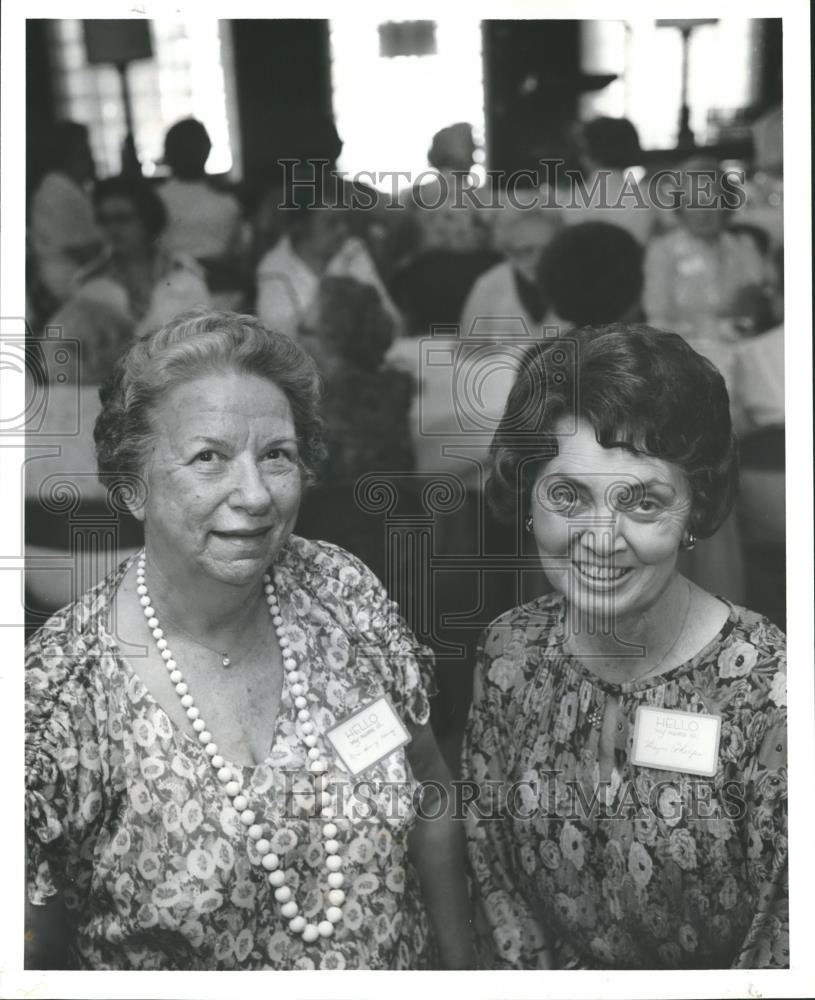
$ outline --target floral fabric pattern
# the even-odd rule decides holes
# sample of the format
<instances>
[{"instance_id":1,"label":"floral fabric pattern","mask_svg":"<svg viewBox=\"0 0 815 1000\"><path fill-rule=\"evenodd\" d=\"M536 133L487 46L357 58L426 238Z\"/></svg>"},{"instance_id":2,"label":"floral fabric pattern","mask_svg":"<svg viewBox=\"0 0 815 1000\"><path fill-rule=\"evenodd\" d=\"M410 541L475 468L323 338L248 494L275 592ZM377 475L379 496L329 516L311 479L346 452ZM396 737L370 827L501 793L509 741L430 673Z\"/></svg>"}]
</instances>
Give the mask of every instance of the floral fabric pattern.
<instances>
[{"instance_id":1,"label":"floral fabric pattern","mask_svg":"<svg viewBox=\"0 0 815 1000\"><path fill-rule=\"evenodd\" d=\"M110 629L111 602L131 560L71 606L56 615L32 638L27 649L26 759L27 769L28 895L34 905L60 894L76 922L76 965L90 969L417 969L434 967L435 948L406 841L416 817L412 807L416 785L403 747L362 773L359 788L336 760L326 774L341 802L337 810L347 901L333 937L308 944L289 932L261 867L251 863L251 847L199 741L176 728L124 658ZM407 630L378 580L363 564L339 547L292 536L277 560L276 577L281 608L294 655L306 676L318 736L354 711L385 694L406 723L425 725L434 688L430 655ZM235 767L250 808L272 826L272 851L284 854L290 885L306 919L322 920L326 879L319 812L289 691L284 692L269 758L256 766Z\"/></svg>"},{"instance_id":2,"label":"floral fabric pattern","mask_svg":"<svg viewBox=\"0 0 815 1000\"><path fill-rule=\"evenodd\" d=\"M658 677L616 686L598 680L580 661L564 652L564 601L560 595L550 595L506 613L487 630L480 644L473 703L465 741L463 776L478 783L481 792L467 819L469 855L491 968L639 968L788 967L787 871L786 670L784 635L767 620L734 605L719 635L691 660ZM631 764L635 717L640 705L722 717L717 771L709 778ZM602 751L598 724L608 705L616 714L613 750L603 759L611 779L600 781Z\"/></svg>"}]
</instances>

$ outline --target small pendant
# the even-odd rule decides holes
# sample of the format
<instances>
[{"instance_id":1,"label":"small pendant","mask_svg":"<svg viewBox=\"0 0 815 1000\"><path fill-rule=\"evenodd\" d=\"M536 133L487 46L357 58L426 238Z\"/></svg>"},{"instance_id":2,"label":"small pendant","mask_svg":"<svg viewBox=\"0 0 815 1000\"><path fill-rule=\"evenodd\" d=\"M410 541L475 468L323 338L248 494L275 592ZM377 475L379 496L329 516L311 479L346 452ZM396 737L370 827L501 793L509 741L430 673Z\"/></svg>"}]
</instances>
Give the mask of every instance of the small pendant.
<instances>
[{"instance_id":1,"label":"small pendant","mask_svg":"<svg viewBox=\"0 0 815 1000\"><path fill-rule=\"evenodd\" d=\"M231 665L231 661L229 657L225 655L224 655L222 659L222 664L224 668L228 667Z\"/></svg>"}]
</instances>

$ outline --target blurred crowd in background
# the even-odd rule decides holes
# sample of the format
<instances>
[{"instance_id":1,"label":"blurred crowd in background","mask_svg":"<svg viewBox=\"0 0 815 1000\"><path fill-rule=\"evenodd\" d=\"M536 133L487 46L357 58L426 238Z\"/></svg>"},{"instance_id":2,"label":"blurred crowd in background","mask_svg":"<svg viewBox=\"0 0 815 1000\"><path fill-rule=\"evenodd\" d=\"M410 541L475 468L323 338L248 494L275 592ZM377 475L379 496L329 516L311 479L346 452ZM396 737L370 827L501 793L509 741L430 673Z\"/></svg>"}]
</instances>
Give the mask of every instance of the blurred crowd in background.
<instances>
[{"instance_id":1,"label":"blurred crowd in background","mask_svg":"<svg viewBox=\"0 0 815 1000\"><path fill-rule=\"evenodd\" d=\"M205 125L191 118L178 121L166 134L163 158L171 176L159 183L131 173L98 179L85 126L67 120L56 125L39 174L29 180L27 279L28 324L34 339L55 326L81 346L74 377L89 400L131 342L190 308L225 308L256 314L266 325L295 337L314 357L323 377L329 459L301 514L298 533L337 542L354 552L398 589L398 575L388 563L385 522L360 501L359 479L378 473L398 484L400 512L420 517L422 489L433 475L457 475L465 498L454 509L434 511L433 550L442 557L516 552L523 536L491 524L481 501L482 467L490 423L500 415L519 352L527 342L581 325L635 320L679 333L718 366L727 383L742 454L742 490L739 510L714 537L689 554L687 572L709 590L785 623L782 163L779 109L774 109L756 124L753 160L729 165L686 150L672 165L676 207L658 205L634 126L627 119L599 118L575 125L561 159L583 192L605 191L605 197L573 197L574 182L514 184L488 176L489 191L476 188L473 133L467 122L454 123L429 138L428 165L422 184L393 197L330 171L343 145L330 121L318 124L313 151L327 166L300 161L287 177L252 195L204 173L211 146ZM431 628L410 622L439 655L439 727L454 730L466 712L472 644L481 626L526 595L507 591L507 577L450 571L435 580ZM463 456L462 393L473 392L483 422ZM45 613L64 595L38 594L32 582L29 604ZM45 524L29 519L29 545L49 545ZM408 594L395 594L409 618L413 604ZM741 193L734 207L724 196L736 186ZM447 348L450 364L432 363ZM712 181L701 188L692 178L705 175Z\"/></svg>"}]
</instances>

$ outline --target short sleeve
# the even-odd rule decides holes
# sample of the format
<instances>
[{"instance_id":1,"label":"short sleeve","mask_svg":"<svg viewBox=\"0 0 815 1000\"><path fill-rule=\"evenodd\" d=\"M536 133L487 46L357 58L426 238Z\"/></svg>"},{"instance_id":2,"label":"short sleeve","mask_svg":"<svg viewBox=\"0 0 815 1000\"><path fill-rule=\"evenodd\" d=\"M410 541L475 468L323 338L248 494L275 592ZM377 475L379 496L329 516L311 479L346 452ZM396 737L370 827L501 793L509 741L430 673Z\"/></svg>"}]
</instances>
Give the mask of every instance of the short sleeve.
<instances>
[{"instance_id":1,"label":"short sleeve","mask_svg":"<svg viewBox=\"0 0 815 1000\"><path fill-rule=\"evenodd\" d=\"M69 636L62 634L56 642L41 631L34 636L26 650L26 711L25 740L27 858L27 889L29 901L39 906L60 893L69 909L79 904L91 884L93 847L103 808L102 773L103 766L94 701L88 677L88 661L81 656L82 640L76 641L74 650L68 648Z\"/></svg>"},{"instance_id":2,"label":"short sleeve","mask_svg":"<svg viewBox=\"0 0 815 1000\"><path fill-rule=\"evenodd\" d=\"M466 830L472 884L478 916L477 928L482 939L482 952L492 956L486 960L487 967L498 969L540 969L552 967L543 929L524 896L520 885L523 875L518 876L514 860L510 819L505 813L502 800L508 781L506 753L510 740L502 707L503 690L489 681L490 658L484 650L497 644L488 630L478 648L475 674L473 701L465 734L462 762L462 780L476 784L478 792L466 818Z\"/></svg>"},{"instance_id":3,"label":"short sleeve","mask_svg":"<svg viewBox=\"0 0 815 1000\"><path fill-rule=\"evenodd\" d=\"M430 699L437 691L433 668L434 660L432 651L418 641L400 614L396 603L391 600L384 586L367 566L351 554L333 547L338 564L338 576L358 640L358 649L379 669L388 696L399 715L417 725L428 724L430 716Z\"/></svg>"}]
</instances>

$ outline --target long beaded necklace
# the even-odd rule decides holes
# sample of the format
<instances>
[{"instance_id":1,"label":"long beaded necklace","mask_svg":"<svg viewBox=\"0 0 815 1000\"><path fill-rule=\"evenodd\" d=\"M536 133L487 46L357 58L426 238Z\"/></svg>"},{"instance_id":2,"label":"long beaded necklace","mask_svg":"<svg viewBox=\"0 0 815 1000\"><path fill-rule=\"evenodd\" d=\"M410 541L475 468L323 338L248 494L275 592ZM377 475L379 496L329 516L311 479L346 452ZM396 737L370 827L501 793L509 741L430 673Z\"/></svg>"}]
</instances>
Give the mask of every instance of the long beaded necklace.
<instances>
[{"instance_id":1,"label":"long beaded necklace","mask_svg":"<svg viewBox=\"0 0 815 1000\"><path fill-rule=\"evenodd\" d=\"M197 707L165 638L147 589L145 568L146 554L142 550L137 563L137 593L146 620L179 699L206 754L254 849L249 852L250 860L262 866L290 931L308 943L332 936L335 926L342 918L342 907L345 901L343 866L334 811L330 805L330 796L324 790L324 774L329 767L320 748L306 697L307 685L290 648L272 578L268 573L264 575L264 593L283 657L285 681L297 712L300 736L307 750L310 771L314 776L321 807L323 844L329 889L323 919L315 924L306 920L286 883L288 871L282 866L281 858L272 849L268 829L257 818L239 784L236 773L225 761ZM297 847L297 836L288 829L285 852Z\"/></svg>"}]
</instances>

